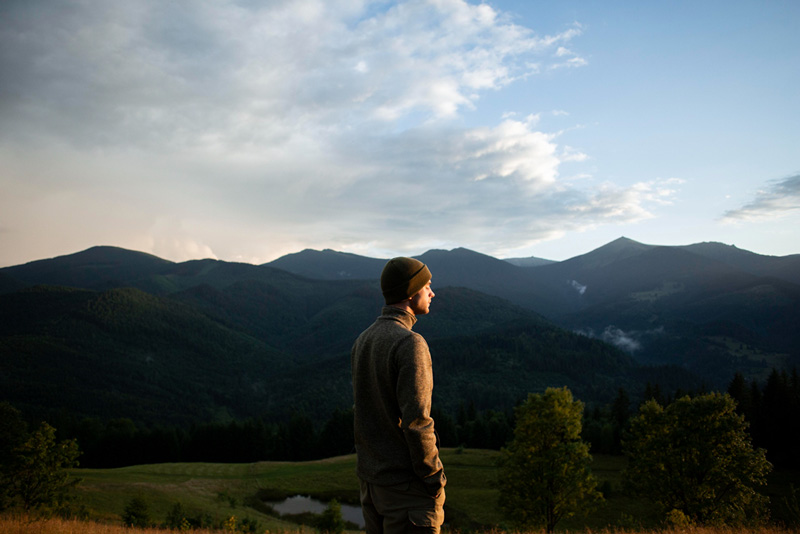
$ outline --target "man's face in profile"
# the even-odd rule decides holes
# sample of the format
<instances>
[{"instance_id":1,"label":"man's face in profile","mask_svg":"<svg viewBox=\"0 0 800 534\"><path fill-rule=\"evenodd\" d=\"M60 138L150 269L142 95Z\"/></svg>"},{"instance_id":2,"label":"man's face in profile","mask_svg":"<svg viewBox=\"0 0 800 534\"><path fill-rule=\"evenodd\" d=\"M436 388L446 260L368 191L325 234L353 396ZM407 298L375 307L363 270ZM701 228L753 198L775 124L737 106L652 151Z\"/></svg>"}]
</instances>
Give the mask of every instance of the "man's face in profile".
<instances>
[{"instance_id":1,"label":"man's face in profile","mask_svg":"<svg viewBox=\"0 0 800 534\"><path fill-rule=\"evenodd\" d=\"M431 287L431 281L427 281L429 282L419 291L410 298L410 308L415 315L423 315L429 313L431 300L435 295Z\"/></svg>"}]
</instances>

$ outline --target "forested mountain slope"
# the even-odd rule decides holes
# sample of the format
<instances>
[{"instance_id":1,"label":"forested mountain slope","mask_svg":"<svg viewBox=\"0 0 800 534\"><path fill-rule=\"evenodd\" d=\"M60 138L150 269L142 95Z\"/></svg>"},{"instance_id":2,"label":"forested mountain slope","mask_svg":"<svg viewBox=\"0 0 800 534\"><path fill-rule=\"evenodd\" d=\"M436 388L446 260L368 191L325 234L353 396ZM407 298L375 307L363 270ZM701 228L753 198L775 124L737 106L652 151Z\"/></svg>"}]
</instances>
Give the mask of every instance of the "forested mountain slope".
<instances>
[{"instance_id":1,"label":"forested mountain slope","mask_svg":"<svg viewBox=\"0 0 800 534\"><path fill-rule=\"evenodd\" d=\"M522 267L465 249L429 251L418 257L431 267L436 285L463 286L501 297L545 316L559 326L610 342L623 349L641 363L677 365L696 373L711 384L719 385L739 371L752 378L764 379L773 366L787 368L800 363L800 331L792 325L800 324L800 255L780 257L764 256L719 243L701 243L684 246L660 246L644 244L625 238L620 238L588 253L560 262L540 263L535 267ZM314 254L313 268L303 271L325 279L325 262L321 260L330 250ZM309 252L305 251L292 259L296 268ZM350 256L349 261L361 263L362 259Z\"/></svg>"},{"instance_id":2,"label":"forested mountain slope","mask_svg":"<svg viewBox=\"0 0 800 534\"><path fill-rule=\"evenodd\" d=\"M264 415L280 417L300 409L321 421L337 408L349 407L349 349L358 333L372 322L382 304L377 280L384 261L331 251L306 251L264 266L204 259L179 263L113 247L96 247L76 254L0 269L0 382L3 398L38 412L61 409L98 417L125 416L148 422L237 418ZM506 409L529 392L566 384L586 403L607 403L619 386L640 393L648 382L660 382L666 392L678 387L725 387L735 372L762 379L772 367L786 368L800 361L800 286L778 274L796 263L796 255L773 259L717 244L661 248L622 238L579 257L525 268L466 249L428 251L420 257L432 269L436 294L431 312L414 327L426 336L434 354L437 405L451 411L468 402L483 408Z\"/></svg>"},{"instance_id":3,"label":"forested mountain slope","mask_svg":"<svg viewBox=\"0 0 800 534\"><path fill-rule=\"evenodd\" d=\"M184 424L194 421L220 421L250 417L287 418L296 410L324 422L334 410L351 406L349 350L355 337L378 316L381 304L375 283L314 281L291 276L292 285L273 284L257 279L235 281L215 287L206 283L166 295L155 295L133 288L115 288L101 291L41 285L0 296L0 362L2 399L42 418L55 413L104 419L126 417L143 424ZM416 328L428 338L433 352L436 377L435 403L450 413L469 403L483 409L509 409L529 392L567 384L590 402L607 403L621 384L640 390L640 370L626 354L604 343L565 331L537 315L503 300L463 288L441 288L434 302L436 312L420 319ZM695 386L689 375L681 375L670 385Z\"/></svg>"}]
</instances>

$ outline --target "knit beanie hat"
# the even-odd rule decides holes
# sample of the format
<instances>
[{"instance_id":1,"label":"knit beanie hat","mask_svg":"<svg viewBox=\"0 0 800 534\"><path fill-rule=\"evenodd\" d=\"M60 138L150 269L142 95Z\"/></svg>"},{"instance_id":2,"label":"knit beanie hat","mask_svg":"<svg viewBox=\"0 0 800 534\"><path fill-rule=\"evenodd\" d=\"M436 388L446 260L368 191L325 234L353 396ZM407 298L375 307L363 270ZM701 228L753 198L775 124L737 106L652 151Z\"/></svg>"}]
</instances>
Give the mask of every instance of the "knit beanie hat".
<instances>
[{"instance_id":1,"label":"knit beanie hat","mask_svg":"<svg viewBox=\"0 0 800 534\"><path fill-rule=\"evenodd\" d=\"M388 261L381 274L381 288L386 304L393 304L408 299L424 287L432 278L430 271L425 264L415 259L406 257L397 257Z\"/></svg>"}]
</instances>

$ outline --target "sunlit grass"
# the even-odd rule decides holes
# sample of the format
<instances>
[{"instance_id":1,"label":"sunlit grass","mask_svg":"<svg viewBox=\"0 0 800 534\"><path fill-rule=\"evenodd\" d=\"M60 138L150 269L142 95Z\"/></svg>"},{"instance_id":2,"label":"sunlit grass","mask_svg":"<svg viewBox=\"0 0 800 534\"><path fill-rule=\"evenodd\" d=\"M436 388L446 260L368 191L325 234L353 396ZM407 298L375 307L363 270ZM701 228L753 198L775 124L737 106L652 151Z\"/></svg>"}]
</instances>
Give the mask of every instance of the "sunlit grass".
<instances>
[{"instance_id":1,"label":"sunlit grass","mask_svg":"<svg viewBox=\"0 0 800 534\"><path fill-rule=\"evenodd\" d=\"M31 519L23 517L0 517L0 531L4 534L163 534L167 532L176 532L157 528L131 528L118 525L89 521L54 519ZM634 531L628 530L605 529L593 530L574 530L566 531L572 534L789 534L790 531L773 526L757 528L730 528L726 527L714 528L690 528ZM272 534L308 534L313 531L307 528L295 528L282 530L266 529L260 531ZM220 534L226 530L196 529L189 531L194 534ZM500 531L488 531L483 534L500 534ZM544 531L535 531L530 534L539 534Z\"/></svg>"},{"instance_id":2,"label":"sunlit grass","mask_svg":"<svg viewBox=\"0 0 800 534\"><path fill-rule=\"evenodd\" d=\"M356 459L354 454L316 461L302 462L262 462L242 464L196 463L177 463L142 465L111 469L75 469L74 475L84 480L78 487L76 508L87 510L89 519L103 523L120 525L126 504L137 496L148 503L150 517L156 523L163 523L172 507L179 502L189 517L206 516L221 525L229 516L257 521L261 529L273 532L298 532L298 525L268 514L259 501L278 501L294 495L309 495L325 501L335 498L341 503L358 504L358 481L355 473ZM447 494L447 515L456 531L480 530L479 525L507 526L498 506L500 492L496 485L498 451L471 449L443 449L442 456L448 477ZM623 491L621 474L626 462L625 457L596 455L591 467L605 496L605 503L588 517L575 517L562 520L556 529L561 532L616 532L612 528L645 531L661 523L662 518L651 501L641 496L632 496ZM785 480L779 480L774 489L788 487L798 474L790 473ZM745 532L734 530L694 531L698 534L727 534ZM778 504L782 496L773 494L772 501ZM754 532L782 532L762 529ZM314 531L309 527L305 527L306 534Z\"/></svg>"},{"instance_id":3,"label":"sunlit grass","mask_svg":"<svg viewBox=\"0 0 800 534\"><path fill-rule=\"evenodd\" d=\"M4 534L164 534L168 530L153 528L146 528L136 529L110 524L89 521L54 519L4 518L0 518L0 531ZM221 531L200 529L191 531L195 534L216 534Z\"/></svg>"}]
</instances>

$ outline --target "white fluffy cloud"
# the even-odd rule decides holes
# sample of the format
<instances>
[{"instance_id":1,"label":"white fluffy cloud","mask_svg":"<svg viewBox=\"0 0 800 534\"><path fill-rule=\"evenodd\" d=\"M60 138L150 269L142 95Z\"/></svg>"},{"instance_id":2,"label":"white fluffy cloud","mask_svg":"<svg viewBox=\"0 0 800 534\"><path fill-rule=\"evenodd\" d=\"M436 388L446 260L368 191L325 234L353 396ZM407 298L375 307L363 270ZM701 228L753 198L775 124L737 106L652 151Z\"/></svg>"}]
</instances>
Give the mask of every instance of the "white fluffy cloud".
<instances>
[{"instance_id":1,"label":"white fluffy cloud","mask_svg":"<svg viewBox=\"0 0 800 534\"><path fill-rule=\"evenodd\" d=\"M177 260L193 255L264 261L304 246L341 248L366 253L383 250L416 253L433 246L466 246L489 253L513 250L569 230L649 217L649 207L672 194L651 182L624 188L610 184L580 190L559 180L561 165L587 159L579 150L559 145L559 133L539 131L536 115L518 121L513 114L480 124L466 124L465 116L480 109L483 100L526 77L561 67L586 65L575 43L583 31L577 23L560 33L541 36L486 5L457 0L415 0L392 2L298 0L291 2L86 2L5 2L0 10L0 164L13 171L3 175L3 249L34 243L45 227L69 249L104 242L146 249ZM81 213L82 224L72 227L67 213Z\"/></svg>"},{"instance_id":2,"label":"white fluffy cloud","mask_svg":"<svg viewBox=\"0 0 800 534\"><path fill-rule=\"evenodd\" d=\"M752 201L737 209L726 211L722 217L724 221L734 222L738 221L761 220L771 219L783 216L789 213L796 213L800 208L800 175L794 175L781 180L771 181L766 188L758 191Z\"/></svg>"}]
</instances>

